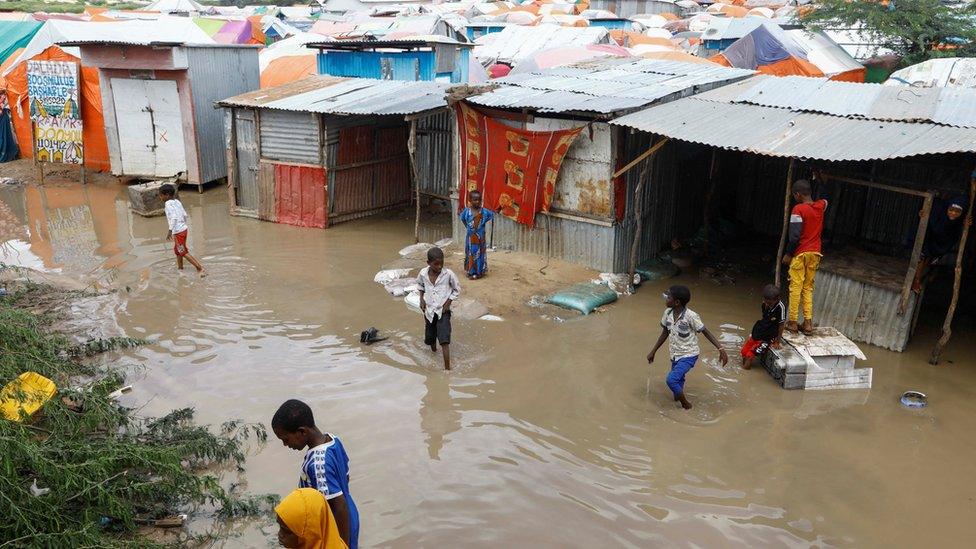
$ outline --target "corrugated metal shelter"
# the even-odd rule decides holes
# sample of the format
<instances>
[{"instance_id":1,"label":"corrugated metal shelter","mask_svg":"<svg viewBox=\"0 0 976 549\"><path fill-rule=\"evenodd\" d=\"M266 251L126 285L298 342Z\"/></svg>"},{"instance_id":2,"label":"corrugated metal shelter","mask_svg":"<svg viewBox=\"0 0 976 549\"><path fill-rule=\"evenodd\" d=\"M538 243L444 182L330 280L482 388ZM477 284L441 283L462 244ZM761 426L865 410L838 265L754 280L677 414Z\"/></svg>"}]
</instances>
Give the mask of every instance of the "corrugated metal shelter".
<instances>
[{"instance_id":1,"label":"corrugated metal shelter","mask_svg":"<svg viewBox=\"0 0 976 549\"><path fill-rule=\"evenodd\" d=\"M446 197L452 176L452 119L447 110L444 85L433 83L314 76L293 83L248 93L220 101L218 105L225 108L225 126L229 140L228 158L231 214L296 225L324 228L332 224L366 216L409 203L412 197L411 172L408 147L411 119L417 122L417 167L421 193Z\"/></svg>"},{"instance_id":2,"label":"corrugated metal shelter","mask_svg":"<svg viewBox=\"0 0 976 549\"><path fill-rule=\"evenodd\" d=\"M657 102L667 102L751 76L753 71L658 60L607 59L497 79L499 88L468 98L468 102L511 125L531 130L556 130L587 126L567 152L557 180L551 212L537 216L534 229L496 215L495 245L504 248L547 255L606 271L620 272L626 270L629 250L629 222L623 215L630 205L624 177L614 177L615 172L633 159L626 149L629 136L606 122L614 117ZM459 238L464 227L455 219L454 238Z\"/></svg>"},{"instance_id":3,"label":"corrugated metal shelter","mask_svg":"<svg viewBox=\"0 0 976 549\"><path fill-rule=\"evenodd\" d=\"M98 68L105 122L105 131L112 173L119 176L160 178L180 175L181 182L197 186L201 191L204 184L227 177L225 145L221 114L212 105L221 98L259 88L258 52L257 47L234 45L166 43L140 43L138 38L114 40L91 40L60 44L80 47L82 64Z\"/></svg>"},{"instance_id":4,"label":"corrugated metal shelter","mask_svg":"<svg viewBox=\"0 0 976 549\"><path fill-rule=\"evenodd\" d=\"M906 241L922 242L928 213L919 218L918 211L929 211L936 193L961 194L968 188L976 144L976 90L899 88L798 77L781 78L759 75L725 87L623 116L610 124L639 131L634 140L646 144L661 136L671 140L656 160L646 202L651 213L648 253L658 253L670 238L688 236L701 228L703 217L694 206L691 226L681 226L682 219L660 213L673 210L676 200L660 190L680 185L683 197L701 203L712 192L735 211L736 220L755 233L776 238L784 228L781 213L788 179L816 177L821 189L831 189L831 203L825 221L825 256L816 280L815 321L839 329L853 339L900 351L905 348L913 331L922 300L909 291L921 245L914 245L911 260L904 256ZM685 158L683 164L705 166L696 173L672 178L668 163L672 155ZM709 160L720 169L708 171Z\"/></svg>"},{"instance_id":5,"label":"corrugated metal shelter","mask_svg":"<svg viewBox=\"0 0 976 549\"><path fill-rule=\"evenodd\" d=\"M468 82L469 51L474 45L446 37L430 36L384 40L338 40L305 44L309 48L318 49L318 72L322 75L389 80L414 81L433 81L453 83Z\"/></svg>"}]
</instances>

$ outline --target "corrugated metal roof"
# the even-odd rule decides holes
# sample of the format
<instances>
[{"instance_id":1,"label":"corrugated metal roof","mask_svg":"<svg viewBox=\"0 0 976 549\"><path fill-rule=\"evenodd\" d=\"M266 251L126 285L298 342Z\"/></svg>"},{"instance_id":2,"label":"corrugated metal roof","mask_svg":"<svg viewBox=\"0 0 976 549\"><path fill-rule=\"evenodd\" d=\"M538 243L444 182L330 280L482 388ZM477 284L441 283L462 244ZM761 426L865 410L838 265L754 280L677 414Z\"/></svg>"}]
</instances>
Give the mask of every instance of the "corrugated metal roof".
<instances>
[{"instance_id":1,"label":"corrugated metal roof","mask_svg":"<svg viewBox=\"0 0 976 549\"><path fill-rule=\"evenodd\" d=\"M886 121L925 121L938 124L976 129L976 89L898 87L869 84L832 81L822 78L757 76L719 91L714 96L707 94L702 98L737 103L745 103L804 112L814 112L846 117L855 117Z\"/></svg>"},{"instance_id":2,"label":"corrugated metal roof","mask_svg":"<svg viewBox=\"0 0 976 549\"><path fill-rule=\"evenodd\" d=\"M314 76L274 88L258 90L220 101L216 105L227 107L252 107L311 113L363 115L402 115L413 114L446 107L445 93L448 86L428 81L401 81Z\"/></svg>"},{"instance_id":3,"label":"corrugated metal roof","mask_svg":"<svg viewBox=\"0 0 976 549\"><path fill-rule=\"evenodd\" d=\"M709 100L703 94L660 105L616 119L611 124L624 126L681 140L726 149L774 156L804 158L832 161L856 161L879 160L940 153L976 152L976 130L928 123L870 120L816 113L797 112L786 109L748 104L718 102Z\"/></svg>"},{"instance_id":4,"label":"corrugated metal roof","mask_svg":"<svg viewBox=\"0 0 976 549\"><path fill-rule=\"evenodd\" d=\"M364 49L387 48L407 48L432 47L439 44L471 47L475 45L468 42L461 42L450 37L435 35L412 35L408 37L394 38L386 38L380 37L372 39L342 39L319 41L307 43L306 47L318 49Z\"/></svg>"},{"instance_id":5,"label":"corrugated metal roof","mask_svg":"<svg viewBox=\"0 0 976 549\"><path fill-rule=\"evenodd\" d=\"M471 103L498 108L524 108L547 112L589 112L601 114L613 114L641 107L663 98L693 90L697 87L722 83L744 78L755 73L748 70L662 60L642 59L606 59L505 77L492 82L501 84L497 89L468 99Z\"/></svg>"}]
</instances>

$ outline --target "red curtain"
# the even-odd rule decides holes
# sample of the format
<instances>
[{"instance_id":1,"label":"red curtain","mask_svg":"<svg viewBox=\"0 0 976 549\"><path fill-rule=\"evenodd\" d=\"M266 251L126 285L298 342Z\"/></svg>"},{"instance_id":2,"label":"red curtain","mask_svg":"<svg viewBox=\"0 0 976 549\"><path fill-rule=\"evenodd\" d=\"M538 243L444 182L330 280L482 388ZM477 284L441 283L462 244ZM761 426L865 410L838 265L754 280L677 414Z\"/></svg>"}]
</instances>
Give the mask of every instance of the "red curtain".
<instances>
[{"instance_id":1,"label":"red curtain","mask_svg":"<svg viewBox=\"0 0 976 549\"><path fill-rule=\"evenodd\" d=\"M325 170L321 168L283 164L275 164L275 189L277 222L305 227L325 228L327 224L327 193L325 185Z\"/></svg>"},{"instance_id":2,"label":"red curtain","mask_svg":"<svg viewBox=\"0 0 976 549\"><path fill-rule=\"evenodd\" d=\"M559 170L566 153L583 128L553 131L530 131L509 127L462 102L457 104L457 117L461 138L461 151L464 176L460 189L459 207L466 207L468 193L475 190L482 191L485 206L522 224L533 226L536 213L549 211Z\"/></svg>"}]
</instances>

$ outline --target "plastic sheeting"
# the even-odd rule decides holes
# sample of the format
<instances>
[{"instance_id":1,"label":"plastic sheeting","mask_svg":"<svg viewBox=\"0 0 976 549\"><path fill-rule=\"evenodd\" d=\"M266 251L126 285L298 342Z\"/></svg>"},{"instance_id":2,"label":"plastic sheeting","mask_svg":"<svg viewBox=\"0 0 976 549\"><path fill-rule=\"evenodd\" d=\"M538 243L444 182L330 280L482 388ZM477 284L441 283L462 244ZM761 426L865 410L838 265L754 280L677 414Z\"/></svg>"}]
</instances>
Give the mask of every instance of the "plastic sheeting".
<instances>
[{"instance_id":1,"label":"plastic sheeting","mask_svg":"<svg viewBox=\"0 0 976 549\"><path fill-rule=\"evenodd\" d=\"M277 222L304 227L326 228L327 224L327 193L325 185L325 170L321 168L284 164L274 164Z\"/></svg>"},{"instance_id":2,"label":"plastic sheeting","mask_svg":"<svg viewBox=\"0 0 976 549\"><path fill-rule=\"evenodd\" d=\"M260 78L260 88L269 88L296 81L309 76L317 74L317 59L315 53L306 55L289 56L273 59L261 73Z\"/></svg>"},{"instance_id":3,"label":"plastic sheeting","mask_svg":"<svg viewBox=\"0 0 976 549\"><path fill-rule=\"evenodd\" d=\"M99 171L107 171L110 167L105 131L98 70L93 67L80 67L80 105L83 124L84 164L87 168ZM32 123L30 117L27 90L27 62L19 62L6 74L7 92L14 129L16 133L17 141L21 145L21 156L25 158L33 158L32 134ZM56 46L50 46L39 54L27 59L55 61L67 61L80 63L77 57Z\"/></svg>"},{"instance_id":4,"label":"plastic sheeting","mask_svg":"<svg viewBox=\"0 0 976 549\"><path fill-rule=\"evenodd\" d=\"M8 21L0 21L0 63L4 62L13 55L20 49L25 47L42 26L41 23L33 21L16 22Z\"/></svg>"}]
</instances>

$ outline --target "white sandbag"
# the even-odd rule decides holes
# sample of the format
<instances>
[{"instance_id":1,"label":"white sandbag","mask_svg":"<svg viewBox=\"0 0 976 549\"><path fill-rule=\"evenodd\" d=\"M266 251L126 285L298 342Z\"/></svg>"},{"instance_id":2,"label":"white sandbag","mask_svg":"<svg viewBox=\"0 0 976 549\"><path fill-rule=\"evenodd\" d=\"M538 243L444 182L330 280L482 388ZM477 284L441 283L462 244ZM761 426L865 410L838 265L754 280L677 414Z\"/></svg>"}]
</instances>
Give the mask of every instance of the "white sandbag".
<instances>
[{"instance_id":1,"label":"white sandbag","mask_svg":"<svg viewBox=\"0 0 976 549\"><path fill-rule=\"evenodd\" d=\"M401 297L411 292L419 290L415 278L400 278L398 279L392 280L384 284L386 291L396 297Z\"/></svg>"},{"instance_id":2,"label":"white sandbag","mask_svg":"<svg viewBox=\"0 0 976 549\"><path fill-rule=\"evenodd\" d=\"M408 276L410 272L410 269L402 268L380 270L374 277L374 282L385 285L394 280L400 279Z\"/></svg>"},{"instance_id":3,"label":"white sandbag","mask_svg":"<svg viewBox=\"0 0 976 549\"><path fill-rule=\"evenodd\" d=\"M501 317L495 315L487 314L480 317L479 316L479 320L495 322L500 322L505 320Z\"/></svg>"},{"instance_id":4,"label":"white sandbag","mask_svg":"<svg viewBox=\"0 0 976 549\"><path fill-rule=\"evenodd\" d=\"M419 291L413 291L404 296L404 301L409 308L418 312L420 312L420 295Z\"/></svg>"},{"instance_id":5,"label":"white sandbag","mask_svg":"<svg viewBox=\"0 0 976 549\"><path fill-rule=\"evenodd\" d=\"M426 254L427 250L433 247L433 245L428 243L418 243L406 247L400 250L399 253L400 256L405 257Z\"/></svg>"}]
</instances>

